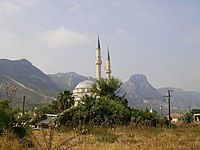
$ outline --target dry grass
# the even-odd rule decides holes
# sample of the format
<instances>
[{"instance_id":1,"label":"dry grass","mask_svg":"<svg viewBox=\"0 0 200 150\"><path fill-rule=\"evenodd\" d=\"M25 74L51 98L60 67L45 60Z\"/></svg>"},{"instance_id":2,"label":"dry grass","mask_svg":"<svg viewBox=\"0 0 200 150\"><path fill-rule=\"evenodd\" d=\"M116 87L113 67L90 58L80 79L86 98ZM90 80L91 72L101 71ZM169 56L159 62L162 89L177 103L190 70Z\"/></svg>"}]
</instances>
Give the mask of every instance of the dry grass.
<instances>
[{"instance_id":1,"label":"dry grass","mask_svg":"<svg viewBox=\"0 0 200 150\"><path fill-rule=\"evenodd\" d=\"M13 139L11 140L10 138L6 137L0 137L0 149L3 150L17 150L15 149L19 146L19 142L15 139Z\"/></svg>"},{"instance_id":2,"label":"dry grass","mask_svg":"<svg viewBox=\"0 0 200 150\"><path fill-rule=\"evenodd\" d=\"M171 129L165 128L141 127L133 128L135 127L120 127L113 130L109 130L109 132L117 136L117 141L113 143L103 142L97 142L97 135L92 134L90 135L86 135L78 134L72 131L65 133L61 133L54 131L54 132L47 130L37 130L33 132L34 137L34 141L35 146L33 150L37 149L52 150L56 149L61 150L59 149L88 150L134 150L177 150L196 150L200 149L200 125L196 124L191 124L187 125L179 125L178 127L170 128ZM15 149L19 147L19 142L13 139L12 142L4 137L0 137L0 149L3 150L9 149L10 150Z\"/></svg>"},{"instance_id":3,"label":"dry grass","mask_svg":"<svg viewBox=\"0 0 200 150\"><path fill-rule=\"evenodd\" d=\"M14 136L10 134L7 133L2 136L0 136L0 150L17 150L26 149L23 144L20 144L20 143L15 136Z\"/></svg>"}]
</instances>

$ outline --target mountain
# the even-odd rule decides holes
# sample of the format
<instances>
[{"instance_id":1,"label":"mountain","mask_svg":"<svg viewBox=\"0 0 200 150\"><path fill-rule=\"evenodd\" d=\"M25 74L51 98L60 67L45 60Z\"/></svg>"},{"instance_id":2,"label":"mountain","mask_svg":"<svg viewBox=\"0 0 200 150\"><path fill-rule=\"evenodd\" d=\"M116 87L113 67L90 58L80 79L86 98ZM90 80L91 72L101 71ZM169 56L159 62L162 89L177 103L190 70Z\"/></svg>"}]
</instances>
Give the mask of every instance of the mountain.
<instances>
[{"instance_id":1,"label":"mountain","mask_svg":"<svg viewBox=\"0 0 200 150\"><path fill-rule=\"evenodd\" d=\"M20 103L23 96L26 96L27 98L26 104L29 105L26 107L30 107L34 105L38 105L42 103L47 103L51 102L58 93L60 89L55 82L54 82L45 74L40 70L31 64L28 60L24 59L18 60L14 60L14 61L6 59L0 59L0 92L0 99L5 98L5 87L10 86L15 86L17 87L16 96L16 101L12 102L16 105Z\"/></svg>"},{"instance_id":2,"label":"mountain","mask_svg":"<svg viewBox=\"0 0 200 150\"><path fill-rule=\"evenodd\" d=\"M70 72L68 73L64 73L50 74L48 75L50 79L51 78L61 89L67 89L72 91L76 86L79 83L83 81L88 80L95 81L95 79L91 77L86 77L78 74L74 72Z\"/></svg>"},{"instance_id":3,"label":"mountain","mask_svg":"<svg viewBox=\"0 0 200 150\"><path fill-rule=\"evenodd\" d=\"M134 74L136 75L132 75L128 81L123 84L122 83L121 90L124 93L126 93L126 97L128 100L128 105L131 107L139 106L144 105L144 100L156 100L163 101L163 97L161 93L150 84L147 80L146 76L141 74Z\"/></svg>"},{"instance_id":4,"label":"mountain","mask_svg":"<svg viewBox=\"0 0 200 150\"><path fill-rule=\"evenodd\" d=\"M56 98L59 92L63 89L68 89L72 91L76 86L79 83L85 80L90 80L95 81L95 79L91 77L86 77L78 74L74 72L64 73L60 73L47 75L40 70L25 59L18 60L14 60L0 59L0 99L6 98L6 92L5 88L10 86L18 88L14 94L15 98L13 98L13 106L22 107L22 101L23 96L26 96L26 109L31 109L36 106L43 104L49 103ZM163 111L166 112L168 108L168 103L164 96L166 93L166 88L157 89L152 86L148 81L146 76L141 74L136 74L131 76L129 80L122 84L120 91L120 95L125 95L128 100L128 106L133 107L152 108L158 111L161 105L163 106ZM192 108L200 108L200 93L191 91L185 91L180 89L170 88L173 89L171 100L172 104L172 112L180 110L187 110L189 106Z\"/></svg>"},{"instance_id":5,"label":"mountain","mask_svg":"<svg viewBox=\"0 0 200 150\"><path fill-rule=\"evenodd\" d=\"M120 93L118 94L122 95L127 94L125 95L128 100L128 105L131 107L147 108L151 109L152 108L157 111L159 112L160 111L160 107L162 104L163 108L163 112L167 114L168 108L168 102L164 96L165 94L166 96L166 88L161 89L157 89L152 86L148 81L146 76L141 74L136 74L131 76L129 80L122 84L121 88L120 89ZM174 112L182 112L186 110L189 106L193 107L196 106L195 108L200 106L200 96L199 98L200 93L197 92L185 91L179 89L175 89L172 96L172 100L173 106L172 104L171 111ZM95 81L95 79L91 77L86 77L78 74L74 72L70 72L68 73L61 73L50 75L48 75L54 82L58 84L61 89L68 89L72 91L78 83L88 79L88 78L93 81ZM188 100L191 99L193 100Z\"/></svg>"},{"instance_id":6,"label":"mountain","mask_svg":"<svg viewBox=\"0 0 200 150\"><path fill-rule=\"evenodd\" d=\"M166 91L168 91L165 89L170 89L172 90L171 95L171 100L172 106L174 106L180 108L184 108L188 109L189 107L194 108L200 108L200 94L199 92L191 91L186 91L181 89L171 88L161 88L159 89L158 89L162 95L166 95Z\"/></svg>"}]
</instances>

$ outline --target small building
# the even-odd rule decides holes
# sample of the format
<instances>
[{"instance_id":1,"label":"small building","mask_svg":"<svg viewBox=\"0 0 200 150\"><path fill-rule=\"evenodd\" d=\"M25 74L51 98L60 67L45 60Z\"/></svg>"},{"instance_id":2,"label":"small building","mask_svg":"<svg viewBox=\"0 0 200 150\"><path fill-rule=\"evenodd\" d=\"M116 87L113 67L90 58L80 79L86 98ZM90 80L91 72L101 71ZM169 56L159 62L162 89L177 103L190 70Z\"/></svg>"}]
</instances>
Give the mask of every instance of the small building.
<instances>
[{"instance_id":1,"label":"small building","mask_svg":"<svg viewBox=\"0 0 200 150\"><path fill-rule=\"evenodd\" d=\"M196 121L200 121L200 114L193 114L193 120Z\"/></svg>"},{"instance_id":2,"label":"small building","mask_svg":"<svg viewBox=\"0 0 200 150\"><path fill-rule=\"evenodd\" d=\"M172 120L170 121L174 122L178 122L181 117L183 117L183 115L182 114L174 113L172 114L170 114ZM169 115L165 116L169 119Z\"/></svg>"},{"instance_id":3,"label":"small building","mask_svg":"<svg viewBox=\"0 0 200 150\"><path fill-rule=\"evenodd\" d=\"M54 119L58 116L54 114L45 114L41 116L40 115L39 126L39 127L46 128L48 127L50 122L54 121Z\"/></svg>"}]
</instances>

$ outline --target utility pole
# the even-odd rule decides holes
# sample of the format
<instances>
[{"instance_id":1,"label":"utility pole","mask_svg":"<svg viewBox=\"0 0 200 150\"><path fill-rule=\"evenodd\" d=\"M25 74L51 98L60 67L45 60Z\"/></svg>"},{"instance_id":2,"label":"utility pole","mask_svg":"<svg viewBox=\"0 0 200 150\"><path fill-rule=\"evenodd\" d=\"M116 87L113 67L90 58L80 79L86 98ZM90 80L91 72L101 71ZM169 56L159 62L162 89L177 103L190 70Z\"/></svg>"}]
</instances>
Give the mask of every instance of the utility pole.
<instances>
[{"instance_id":1,"label":"utility pole","mask_svg":"<svg viewBox=\"0 0 200 150\"><path fill-rule=\"evenodd\" d=\"M171 121L172 117L171 119L170 110L170 104L171 92L173 92L173 90L169 89L167 91L167 95L163 97L168 97L168 101L169 113L169 121Z\"/></svg>"},{"instance_id":2,"label":"utility pole","mask_svg":"<svg viewBox=\"0 0 200 150\"><path fill-rule=\"evenodd\" d=\"M25 96L24 96L22 101L23 103L23 116L25 112Z\"/></svg>"}]
</instances>

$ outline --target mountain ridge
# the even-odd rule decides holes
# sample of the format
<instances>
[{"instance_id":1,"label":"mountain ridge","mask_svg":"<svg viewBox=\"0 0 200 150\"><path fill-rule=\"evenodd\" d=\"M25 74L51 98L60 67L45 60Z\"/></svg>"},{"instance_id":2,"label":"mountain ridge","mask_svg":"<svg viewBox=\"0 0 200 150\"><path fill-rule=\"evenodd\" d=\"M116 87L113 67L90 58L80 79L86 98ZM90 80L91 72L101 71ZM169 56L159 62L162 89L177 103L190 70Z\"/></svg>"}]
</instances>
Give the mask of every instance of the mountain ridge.
<instances>
[{"instance_id":1,"label":"mountain ridge","mask_svg":"<svg viewBox=\"0 0 200 150\"><path fill-rule=\"evenodd\" d=\"M39 105L42 103L50 103L54 99L55 99L59 92L64 89L73 90L77 84L85 80L90 80L95 81L95 78L91 77L86 77L75 72L60 73L47 75L39 69L26 59L16 60L0 59L0 98L5 97L3 86L11 84L18 86L18 93L17 99L19 104L19 100L23 95L27 95L29 105ZM130 76L129 80L123 83L120 89L120 95L126 94L126 98L128 99L128 105L131 107L140 107L157 108L158 111L161 104L167 107L167 103L164 97L167 88L162 88L158 89L154 88L149 82L146 76L142 74L136 74ZM200 93L193 91L185 91L181 89L171 88L173 89L172 100L175 109L186 109L190 106L194 108L195 107L200 107Z\"/></svg>"},{"instance_id":2,"label":"mountain ridge","mask_svg":"<svg viewBox=\"0 0 200 150\"><path fill-rule=\"evenodd\" d=\"M75 88L77 84L85 80L89 80L88 79L92 81L94 81L96 80L92 77L91 76L87 77L81 75L75 72L69 72L65 73L61 73L53 74L48 74L48 75L54 82L58 84L58 86L62 89L67 89L72 91Z\"/></svg>"},{"instance_id":3,"label":"mountain ridge","mask_svg":"<svg viewBox=\"0 0 200 150\"><path fill-rule=\"evenodd\" d=\"M15 101L13 101L13 105L16 106L20 106L21 108L21 100L25 95L26 97L26 108L31 110L33 106L41 105L43 103L51 103L52 100L54 100L57 94L60 90L56 83L52 81L49 77L27 60L26 59L16 60L0 59L0 89L0 98L5 100L6 96L5 92L5 87L12 85L17 87Z\"/></svg>"}]
</instances>

